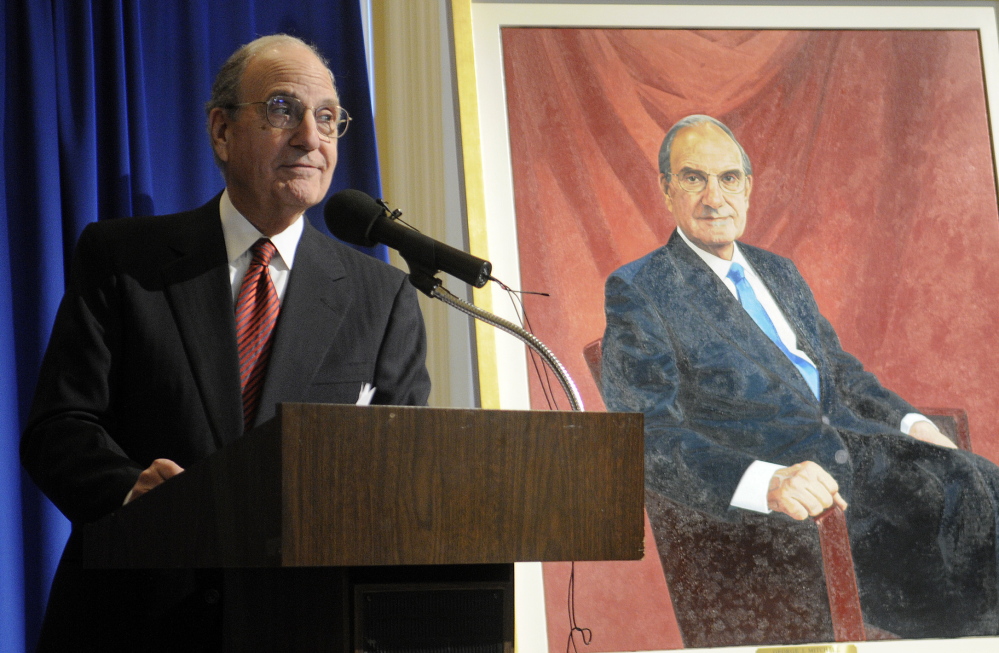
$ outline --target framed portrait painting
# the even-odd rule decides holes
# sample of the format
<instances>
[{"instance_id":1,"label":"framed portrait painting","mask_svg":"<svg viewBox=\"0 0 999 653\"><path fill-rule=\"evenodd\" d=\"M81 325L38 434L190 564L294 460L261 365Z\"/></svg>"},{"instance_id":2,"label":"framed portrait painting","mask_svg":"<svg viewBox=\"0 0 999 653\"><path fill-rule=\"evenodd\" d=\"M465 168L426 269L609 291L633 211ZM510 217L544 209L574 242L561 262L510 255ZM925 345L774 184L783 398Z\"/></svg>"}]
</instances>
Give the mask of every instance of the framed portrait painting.
<instances>
[{"instance_id":1,"label":"framed portrait painting","mask_svg":"<svg viewBox=\"0 0 999 653\"><path fill-rule=\"evenodd\" d=\"M843 346L884 384L926 413L957 415L973 452L999 463L999 402L995 402L999 347L993 335L999 320L999 240L993 106L999 106L999 52L995 2L926 2L911 6L850 4L754 5L739 3L541 3L452 0L468 230L471 253L493 262L494 275L523 294L523 305L534 333L553 350L575 380L588 410L605 410L591 353L605 329L604 283L615 270L664 246L677 226L660 183L659 147L671 125L688 115L708 115L729 127L752 162L752 199L740 241L792 260ZM728 593L723 575L710 587L685 585L667 578L660 555L671 537L655 519L647 523L646 556L642 562L585 562L517 565L517 638L519 650L622 651L802 643L761 626L752 601L722 609L690 608L689 594ZM517 341L482 327L476 332L479 379L483 408L566 409L569 404L532 371L528 355ZM476 304L517 320L511 301L495 283L475 293ZM955 639L954 650L987 650L999 639Z\"/></svg>"}]
</instances>

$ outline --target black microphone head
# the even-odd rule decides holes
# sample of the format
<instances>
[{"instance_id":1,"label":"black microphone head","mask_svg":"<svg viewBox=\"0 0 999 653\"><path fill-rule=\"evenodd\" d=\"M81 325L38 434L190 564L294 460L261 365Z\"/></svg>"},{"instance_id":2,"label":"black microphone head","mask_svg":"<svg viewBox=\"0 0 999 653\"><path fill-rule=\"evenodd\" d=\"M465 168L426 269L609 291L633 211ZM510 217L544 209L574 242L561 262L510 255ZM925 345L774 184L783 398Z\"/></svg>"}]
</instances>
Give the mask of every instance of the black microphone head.
<instances>
[{"instance_id":1,"label":"black microphone head","mask_svg":"<svg viewBox=\"0 0 999 653\"><path fill-rule=\"evenodd\" d=\"M370 247L378 243L370 238L371 229L379 217L385 214L385 208L365 192L353 189L347 189L338 192L331 196L324 207L324 219L329 231L340 240L359 246Z\"/></svg>"}]
</instances>

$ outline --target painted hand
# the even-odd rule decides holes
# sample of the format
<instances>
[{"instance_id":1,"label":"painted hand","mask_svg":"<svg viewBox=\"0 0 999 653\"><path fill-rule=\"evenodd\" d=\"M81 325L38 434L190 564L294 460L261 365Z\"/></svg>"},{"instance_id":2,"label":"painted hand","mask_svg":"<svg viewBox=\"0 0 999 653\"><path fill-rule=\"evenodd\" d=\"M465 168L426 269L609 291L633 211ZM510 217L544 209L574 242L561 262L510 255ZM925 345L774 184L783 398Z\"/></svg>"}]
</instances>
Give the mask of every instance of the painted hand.
<instances>
[{"instance_id":1,"label":"painted hand","mask_svg":"<svg viewBox=\"0 0 999 653\"><path fill-rule=\"evenodd\" d=\"M810 460L776 471L770 481L767 498L769 509L787 514L793 518L799 520L818 515L834 504L846 511L847 502L840 496L837 481L819 465Z\"/></svg>"},{"instance_id":2,"label":"painted hand","mask_svg":"<svg viewBox=\"0 0 999 653\"><path fill-rule=\"evenodd\" d=\"M922 441L932 444L947 448L957 448L953 441L939 431L935 424L928 421L922 420L914 423L909 430L909 436Z\"/></svg>"}]
</instances>

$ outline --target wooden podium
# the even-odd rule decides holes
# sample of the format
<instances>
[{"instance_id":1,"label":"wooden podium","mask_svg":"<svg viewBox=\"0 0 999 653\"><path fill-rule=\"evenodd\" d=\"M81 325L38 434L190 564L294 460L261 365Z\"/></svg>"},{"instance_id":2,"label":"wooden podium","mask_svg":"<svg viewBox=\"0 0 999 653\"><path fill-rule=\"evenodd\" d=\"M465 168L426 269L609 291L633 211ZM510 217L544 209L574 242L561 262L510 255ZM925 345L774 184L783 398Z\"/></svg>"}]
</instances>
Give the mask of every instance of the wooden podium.
<instances>
[{"instance_id":1,"label":"wooden podium","mask_svg":"<svg viewBox=\"0 0 999 653\"><path fill-rule=\"evenodd\" d=\"M362 606L386 588L420 592L435 588L502 593L504 650L512 640L512 562L641 559L643 543L643 422L640 414L437 409L406 407L282 404L273 420L156 489L87 528L83 547L87 566L98 568L164 569L213 568L225 570L224 612L227 648L271 650L384 650L366 632ZM422 594L411 608L427 607L429 599ZM474 594L468 594L456 604L470 606ZM376 592L362 602L364 587Z\"/></svg>"}]
</instances>

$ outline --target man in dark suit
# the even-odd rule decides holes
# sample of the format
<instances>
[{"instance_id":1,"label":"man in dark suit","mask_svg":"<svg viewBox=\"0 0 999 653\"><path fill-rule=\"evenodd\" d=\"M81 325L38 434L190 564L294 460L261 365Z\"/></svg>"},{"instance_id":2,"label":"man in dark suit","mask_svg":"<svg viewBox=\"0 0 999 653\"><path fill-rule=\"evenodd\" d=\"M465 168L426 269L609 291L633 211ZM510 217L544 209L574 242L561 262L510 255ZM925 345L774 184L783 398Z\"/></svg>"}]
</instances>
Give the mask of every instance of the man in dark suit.
<instances>
[{"instance_id":1,"label":"man in dark suit","mask_svg":"<svg viewBox=\"0 0 999 653\"><path fill-rule=\"evenodd\" d=\"M908 403L884 386L841 346L832 326L822 317L809 288L790 260L738 242L745 226L753 180L749 158L726 125L706 116L689 116L668 131L660 152L660 186L678 228L665 246L613 272L606 284L607 327L603 344L603 393L609 410L645 413L647 487L677 502L724 519L738 520L740 510L779 511L799 520L816 515L835 504L846 510L866 621L905 637L995 635L999 630L996 572L996 529L999 470L991 462L958 449Z\"/></svg>"},{"instance_id":2,"label":"man in dark suit","mask_svg":"<svg viewBox=\"0 0 999 653\"><path fill-rule=\"evenodd\" d=\"M100 573L81 570L78 526L106 515L218 450L275 414L275 405L281 401L355 403L363 391L372 391L375 404L425 405L431 387L425 365L425 332L414 292L403 273L319 234L302 215L326 196L336 162L338 139L347 125L329 68L313 48L292 37L279 35L260 38L236 51L219 72L208 108L208 132L227 186L224 192L199 209L175 215L105 221L88 226L80 238L65 295L56 320L21 447L23 464L38 484L75 526L55 579L39 650L138 650L146 645L175 650L211 650L219 646L219 579L211 574ZM233 316L260 306L261 328ZM245 355L244 340L259 339L260 355Z\"/></svg>"}]
</instances>

